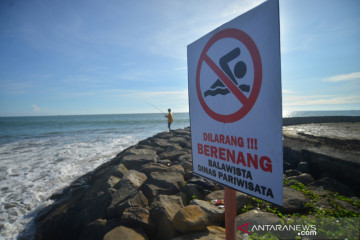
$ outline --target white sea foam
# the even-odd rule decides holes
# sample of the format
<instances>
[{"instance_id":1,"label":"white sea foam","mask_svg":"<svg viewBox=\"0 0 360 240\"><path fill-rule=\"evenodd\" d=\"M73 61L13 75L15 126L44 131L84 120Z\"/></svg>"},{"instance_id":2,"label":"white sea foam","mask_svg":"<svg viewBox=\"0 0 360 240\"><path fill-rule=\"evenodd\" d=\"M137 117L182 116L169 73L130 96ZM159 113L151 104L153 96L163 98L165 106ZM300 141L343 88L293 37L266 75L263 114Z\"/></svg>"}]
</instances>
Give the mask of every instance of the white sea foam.
<instances>
[{"instance_id":1,"label":"white sea foam","mask_svg":"<svg viewBox=\"0 0 360 240\"><path fill-rule=\"evenodd\" d=\"M33 218L37 210L51 203L49 197L55 192L63 188L80 176L91 170L113 157L122 150L127 147L136 143L139 139L129 135L116 136L111 134L105 134L91 137L74 136L43 138L24 140L6 144L0 146L0 229L0 239L16 239L19 233L21 233ZM27 229L26 238L31 238L31 229Z\"/></svg>"}]
</instances>

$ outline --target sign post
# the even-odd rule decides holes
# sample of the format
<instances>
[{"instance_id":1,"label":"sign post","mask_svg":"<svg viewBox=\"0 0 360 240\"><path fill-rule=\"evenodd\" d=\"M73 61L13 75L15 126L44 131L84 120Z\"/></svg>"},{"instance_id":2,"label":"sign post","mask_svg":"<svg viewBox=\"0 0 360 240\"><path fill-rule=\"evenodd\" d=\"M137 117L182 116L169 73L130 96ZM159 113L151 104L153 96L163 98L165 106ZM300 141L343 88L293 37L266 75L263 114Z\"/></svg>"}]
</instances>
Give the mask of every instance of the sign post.
<instances>
[{"instance_id":1,"label":"sign post","mask_svg":"<svg viewBox=\"0 0 360 240\"><path fill-rule=\"evenodd\" d=\"M225 222L226 236L226 240L235 240L235 224L234 220L236 216L236 191L230 188L226 187L224 189L225 210Z\"/></svg>"},{"instance_id":2,"label":"sign post","mask_svg":"<svg viewBox=\"0 0 360 240\"><path fill-rule=\"evenodd\" d=\"M230 193L231 189L239 191L273 203L282 206L283 202L283 163L282 140L282 108L281 85L280 42L279 9L278 0L268 0L257 7L228 22L189 45L187 49L188 57L188 80L190 117L193 163L193 171L197 174L222 184L226 187L225 207L229 208L229 201L234 202L234 193ZM228 210L225 217L228 219Z\"/></svg>"}]
</instances>

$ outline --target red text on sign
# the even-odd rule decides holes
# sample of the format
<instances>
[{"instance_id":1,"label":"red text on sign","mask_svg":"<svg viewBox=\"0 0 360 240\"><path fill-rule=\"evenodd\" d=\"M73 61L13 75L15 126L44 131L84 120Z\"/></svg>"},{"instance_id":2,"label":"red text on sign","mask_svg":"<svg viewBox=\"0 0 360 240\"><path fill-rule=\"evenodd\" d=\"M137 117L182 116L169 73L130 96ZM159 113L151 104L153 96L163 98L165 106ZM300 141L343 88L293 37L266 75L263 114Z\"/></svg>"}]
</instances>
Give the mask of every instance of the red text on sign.
<instances>
[{"instance_id":1,"label":"red text on sign","mask_svg":"<svg viewBox=\"0 0 360 240\"><path fill-rule=\"evenodd\" d=\"M205 144L198 143L197 146L198 154L214 158L225 161L234 163L238 165L241 164L246 167L257 169L259 168L265 172L269 172L272 173L272 162L270 158L266 156L259 157L257 154L253 154L249 153L245 154L241 151L237 151L225 148L213 146Z\"/></svg>"}]
</instances>

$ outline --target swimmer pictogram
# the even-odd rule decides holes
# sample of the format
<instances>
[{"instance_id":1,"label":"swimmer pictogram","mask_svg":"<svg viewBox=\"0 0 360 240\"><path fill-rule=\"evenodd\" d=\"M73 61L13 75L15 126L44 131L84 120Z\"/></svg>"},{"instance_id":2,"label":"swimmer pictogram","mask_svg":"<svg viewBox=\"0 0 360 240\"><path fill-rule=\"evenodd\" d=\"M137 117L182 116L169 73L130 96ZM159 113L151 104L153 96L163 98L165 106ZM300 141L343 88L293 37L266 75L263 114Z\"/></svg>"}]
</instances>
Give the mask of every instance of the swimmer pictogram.
<instances>
[{"instance_id":1,"label":"swimmer pictogram","mask_svg":"<svg viewBox=\"0 0 360 240\"><path fill-rule=\"evenodd\" d=\"M238 47L236 48L235 48L231 51L220 58L219 63L219 64L221 68L233 82L236 85L244 92L249 92L250 88L250 85L246 84L241 84L239 85L236 79L240 79L244 77L247 71L247 69L246 64L242 61L238 61L235 65L233 70L231 70L228 63L235 59L239 56L241 52L239 47ZM204 92L204 97L211 96L215 96L219 94L224 95L226 95L230 93L230 92L220 79L217 79L214 83L210 88L210 89Z\"/></svg>"}]
</instances>

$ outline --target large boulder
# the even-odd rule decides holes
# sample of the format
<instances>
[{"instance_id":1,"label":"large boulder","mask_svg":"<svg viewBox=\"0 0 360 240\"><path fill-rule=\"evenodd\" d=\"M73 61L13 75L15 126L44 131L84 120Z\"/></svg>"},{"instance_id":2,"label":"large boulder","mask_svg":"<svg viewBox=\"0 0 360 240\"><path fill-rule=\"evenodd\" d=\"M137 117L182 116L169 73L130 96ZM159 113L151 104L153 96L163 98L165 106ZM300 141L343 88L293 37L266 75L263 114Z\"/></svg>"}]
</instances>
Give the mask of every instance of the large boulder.
<instances>
[{"instance_id":1,"label":"large boulder","mask_svg":"<svg viewBox=\"0 0 360 240\"><path fill-rule=\"evenodd\" d=\"M324 177L310 184L310 187L314 187L321 188L332 191L337 192L338 192L343 195L348 196L353 196L354 194L354 193L350 187L344 184L333 178L329 177Z\"/></svg>"},{"instance_id":2,"label":"large boulder","mask_svg":"<svg viewBox=\"0 0 360 240\"><path fill-rule=\"evenodd\" d=\"M115 166L114 165L112 175L119 178L122 178L124 175L128 170L123 164L120 164Z\"/></svg>"},{"instance_id":3,"label":"large boulder","mask_svg":"<svg viewBox=\"0 0 360 240\"><path fill-rule=\"evenodd\" d=\"M183 137L177 136L175 137L173 137L169 139L169 142L178 144L179 145L184 148L187 148L188 147L188 143L189 141Z\"/></svg>"},{"instance_id":4,"label":"large boulder","mask_svg":"<svg viewBox=\"0 0 360 240\"><path fill-rule=\"evenodd\" d=\"M297 176L293 176L286 178L289 180L296 180L306 185L307 185L315 181L313 177L308 173L305 173L301 174Z\"/></svg>"},{"instance_id":5,"label":"large boulder","mask_svg":"<svg viewBox=\"0 0 360 240\"><path fill-rule=\"evenodd\" d=\"M204 230L199 232L191 233L174 238L171 240L226 240L226 235L225 228L224 228L217 226L207 226ZM236 238L237 239L241 239L241 235L237 233Z\"/></svg>"},{"instance_id":6,"label":"large boulder","mask_svg":"<svg viewBox=\"0 0 360 240\"><path fill-rule=\"evenodd\" d=\"M113 218L120 215L124 209L122 205L124 202L138 194L138 193L137 189L133 186L129 180L123 180L125 181L121 181L116 192L113 194L111 202L107 209L107 214L109 218Z\"/></svg>"},{"instance_id":7,"label":"large boulder","mask_svg":"<svg viewBox=\"0 0 360 240\"><path fill-rule=\"evenodd\" d=\"M153 163L157 162L158 158L157 155L149 154L143 154L133 155L129 154L131 155L126 155L122 157L121 162L127 169L132 169L136 170L140 168L143 164L152 163Z\"/></svg>"},{"instance_id":8,"label":"large boulder","mask_svg":"<svg viewBox=\"0 0 360 240\"><path fill-rule=\"evenodd\" d=\"M175 215L183 206L182 200L180 196L170 195L171 196L165 195L159 195L151 205L151 217L157 225L157 230L155 227L154 231L157 233L155 234L157 239L170 239L174 237L176 233L176 231L172 225L173 219Z\"/></svg>"},{"instance_id":9,"label":"large boulder","mask_svg":"<svg viewBox=\"0 0 360 240\"><path fill-rule=\"evenodd\" d=\"M157 154L155 150L144 148L136 148L132 147L124 151L124 155L149 155L156 156Z\"/></svg>"},{"instance_id":10,"label":"large boulder","mask_svg":"<svg viewBox=\"0 0 360 240\"><path fill-rule=\"evenodd\" d=\"M37 217L36 221L38 222L35 235L35 239L79 239L80 235L88 224L99 218L105 218L106 214L106 209L109 204L111 198L109 193L105 191L99 191L95 194L90 188L89 186L82 186L68 194L71 194L63 199L59 200L55 203L42 211Z\"/></svg>"},{"instance_id":11,"label":"large boulder","mask_svg":"<svg viewBox=\"0 0 360 240\"><path fill-rule=\"evenodd\" d=\"M112 229L121 225L121 223L119 219L110 220L104 219L96 219L96 220L88 224L84 229L79 239L82 240L94 240L103 239L104 235Z\"/></svg>"},{"instance_id":12,"label":"large boulder","mask_svg":"<svg viewBox=\"0 0 360 240\"><path fill-rule=\"evenodd\" d=\"M182 150L175 150L173 151L169 151L163 152L163 153L159 155L160 159L168 159L172 161L178 161L179 157L182 155L187 154Z\"/></svg>"},{"instance_id":13,"label":"large boulder","mask_svg":"<svg viewBox=\"0 0 360 240\"><path fill-rule=\"evenodd\" d=\"M264 211L254 209L239 215L235 218L236 227L242 226L243 225L247 223L249 223L252 225L274 225L281 224L281 218L279 217L275 214L267 212L262 212Z\"/></svg>"},{"instance_id":14,"label":"large boulder","mask_svg":"<svg viewBox=\"0 0 360 240\"><path fill-rule=\"evenodd\" d=\"M305 207L307 200L306 196L301 192L294 189L290 187L285 186L283 189L283 206L281 209L282 212L288 213L301 212Z\"/></svg>"},{"instance_id":15,"label":"large boulder","mask_svg":"<svg viewBox=\"0 0 360 240\"><path fill-rule=\"evenodd\" d=\"M191 201L190 200L190 205L197 205L208 214L208 218L212 223L223 224L225 220L225 210L224 208L220 208L212 204L211 204L207 201L205 201L201 200L195 199Z\"/></svg>"},{"instance_id":16,"label":"large boulder","mask_svg":"<svg viewBox=\"0 0 360 240\"><path fill-rule=\"evenodd\" d=\"M123 179L125 180L129 180L133 186L137 189L139 189L142 185L147 179L147 177L144 173L134 170L128 170L124 175Z\"/></svg>"},{"instance_id":17,"label":"large boulder","mask_svg":"<svg viewBox=\"0 0 360 240\"><path fill-rule=\"evenodd\" d=\"M118 239L125 240L145 240L149 239L147 237L141 230L137 229L136 230L134 229L123 226L120 226L115 228L109 232L104 236L103 240L120 240Z\"/></svg>"},{"instance_id":18,"label":"large boulder","mask_svg":"<svg viewBox=\"0 0 360 240\"><path fill-rule=\"evenodd\" d=\"M139 171L146 174L146 175L150 175L150 173L155 172L167 172L171 169L166 164L162 164L158 162L159 163L150 163L142 165L138 170Z\"/></svg>"},{"instance_id":19,"label":"large boulder","mask_svg":"<svg viewBox=\"0 0 360 240\"><path fill-rule=\"evenodd\" d=\"M180 190L180 187L184 184L185 184L184 176L180 173L176 172L152 172L154 173L150 173L149 180L149 182L160 187L162 187L166 189L172 190L176 192Z\"/></svg>"},{"instance_id":20,"label":"large boulder","mask_svg":"<svg viewBox=\"0 0 360 240\"><path fill-rule=\"evenodd\" d=\"M159 147L166 150L180 150L182 149L180 145L172 143L165 139L154 139L156 140L152 141L152 146Z\"/></svg>"},{"instance_id":21,"label":"large boulder","mask_svg":"<svg viewBox=\"0 0 360 240\"><path fill-rule=\"evenodd\" d=\"M145 230L145 232L151 234L151 231L154 229L155 225L151 219L150 218L150 211L142 207L130 207L126 209L125 210L121 217L121 221L123 225L131 227L140 227Z\"/></svg>"},{"instance_id":22,"label":"large boulder","mask_svg":"<svg viewBox=\"0 0 360 240\"><path fill-rule=\"evenodd\" d=\"M191 232L200 231L206 228L206 226L210 225L211 223L208 215L200 206L196 205L189 205L179 210L174 217L173 222L173 226L174 228L182 233L186 233Z\"/></svg>"}]
</instances>

